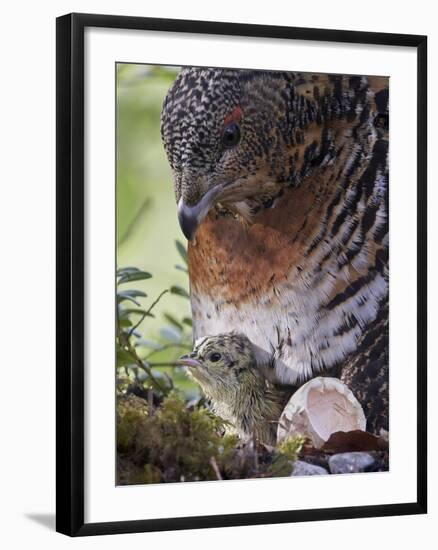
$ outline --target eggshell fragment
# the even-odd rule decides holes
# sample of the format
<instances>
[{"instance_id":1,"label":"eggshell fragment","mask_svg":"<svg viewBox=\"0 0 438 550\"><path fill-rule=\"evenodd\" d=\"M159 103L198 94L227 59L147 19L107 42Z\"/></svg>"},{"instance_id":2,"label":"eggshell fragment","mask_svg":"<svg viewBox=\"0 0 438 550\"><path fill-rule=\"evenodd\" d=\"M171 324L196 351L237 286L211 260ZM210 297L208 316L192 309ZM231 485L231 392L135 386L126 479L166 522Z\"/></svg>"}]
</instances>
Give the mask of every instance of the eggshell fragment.
<instances>
[{"instance_id":1,"label":"eggshell fragment","mask_svg":"<svg viewBox=\"0 0 438 550\"><path fill-rule=\"evenodd\" d=\"M307 435L315 448L321 448L333 433L343 431L361 430L366 431L366 419L362 407L349 388L338 379L326 377L318 377L309 381L299 388L292 396L284 409L279 421L277 432L277 442L297 434Z\"/></svg>"}]
</instances>

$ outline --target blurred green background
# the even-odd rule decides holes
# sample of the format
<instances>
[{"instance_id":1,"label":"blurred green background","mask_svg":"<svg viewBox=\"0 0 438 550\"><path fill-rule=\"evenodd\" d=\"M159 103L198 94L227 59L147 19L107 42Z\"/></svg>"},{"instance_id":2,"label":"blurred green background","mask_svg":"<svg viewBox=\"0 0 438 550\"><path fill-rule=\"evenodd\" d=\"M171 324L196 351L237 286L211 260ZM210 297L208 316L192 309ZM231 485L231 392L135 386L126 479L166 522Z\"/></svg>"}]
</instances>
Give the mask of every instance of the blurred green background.
<instances>
[{"instance_id":1,"label":"blurred green background","mask_svg":"<svg viewBox=\"0 0 438 550\"><path fill-rule=\"evenodd\" d=\"M162 291L176 284L188 290L188 274L175 266L184 264L174 242L178 240L186 247L186 242L179 228L171 173L160 137L160 114L164 98L179 71L178 67L171 67L128 64L117 64L117 267L135 266L152 274L150 279L126 284L125 288L137 288L147 293L147 298L142 299L142 307L147 309ZM138 328L144 348L138 354L152 363L161 362L171 362L184 353L191 344L190 311L189 299L167 292L153 309L154 318L147 316ZM158 377L165 372L171 376L176 386L184 390L189 398L198 394L197 386L190 381L181 369L169 368L156 368Z\"/></svg>"}]
</instances>

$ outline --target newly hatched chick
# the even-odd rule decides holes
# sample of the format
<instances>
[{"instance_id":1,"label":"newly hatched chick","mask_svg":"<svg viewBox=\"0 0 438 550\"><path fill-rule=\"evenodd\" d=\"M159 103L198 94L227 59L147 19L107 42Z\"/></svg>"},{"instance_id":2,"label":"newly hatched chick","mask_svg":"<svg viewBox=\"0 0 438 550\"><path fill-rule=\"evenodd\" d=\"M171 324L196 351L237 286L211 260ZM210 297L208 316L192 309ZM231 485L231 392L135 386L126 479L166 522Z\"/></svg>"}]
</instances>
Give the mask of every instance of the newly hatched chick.
<instances>
[{"instance_id":1,"label":"newly hatched chick","mask_svg":"<svg viewBox=\"0 0 438 550\"><path fill-rule=\"evenodd\" d=\"M214 412L234 426L241 437L254 437L264 444L275 445L277 424L283 409L293 389L275 386L268 381L257 368L253 348L249 339L242 334L232 332L201 338L195 343L193 352L180 358L178 362L187 367L189 373L200 385L206 396L211 400Z\"/></svg>"}]
</instances>

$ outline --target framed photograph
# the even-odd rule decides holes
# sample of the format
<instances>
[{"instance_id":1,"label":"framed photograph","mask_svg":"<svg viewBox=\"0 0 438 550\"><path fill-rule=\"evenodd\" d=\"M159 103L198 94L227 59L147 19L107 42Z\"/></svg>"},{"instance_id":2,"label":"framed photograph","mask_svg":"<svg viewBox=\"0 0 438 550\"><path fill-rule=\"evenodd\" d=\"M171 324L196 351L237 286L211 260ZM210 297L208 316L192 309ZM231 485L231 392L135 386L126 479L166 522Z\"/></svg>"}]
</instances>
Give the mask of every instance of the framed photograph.
<instances>
[{"instance_id":1,"label":"framed photograph","mask_svg":"<svg viewBox=\"0 0 438 550\"><path fill-rule=\"evenodd\" d=\"M427 497L426 442L426 92L427 42L423 36L69 13L57 19L57 531L72 536L215 527L425 513Z\"/></svg>"}]
</instances>

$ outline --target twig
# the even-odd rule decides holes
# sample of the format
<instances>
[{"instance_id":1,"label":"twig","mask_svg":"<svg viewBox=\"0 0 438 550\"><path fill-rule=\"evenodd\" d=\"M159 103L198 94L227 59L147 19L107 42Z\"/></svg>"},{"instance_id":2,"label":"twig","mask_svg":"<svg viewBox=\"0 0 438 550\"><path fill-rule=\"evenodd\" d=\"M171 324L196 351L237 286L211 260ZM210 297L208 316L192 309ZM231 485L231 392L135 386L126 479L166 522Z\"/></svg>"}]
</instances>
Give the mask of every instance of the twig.
<instances>
[{"instance_id":1,"label":"twig","mask_svg":"<svg viewBox=\"0 0 438 550\"><path fill-rule=\"evenodd\" d=\"M168 289L164 289L166 290L162 291L155 301L153 302L149 308L146 313L149 314L153 308L158 303L162 296L168 292L170 291Z\"/></svg>"},{"instance_id":2,"label":"twig","mask_svg":"<svg viewBox=\"0 0 438 550\"><path fill-rule=\"evenodd\" d=\"M148 362L148 365L153 368L156 367L181 367L182 365L176 362L153 362L155 363Z\"/></svg>"},{"instance_id":3,"label":"twig","mask_svg":"<svg viewBox=\"0 0 438 550\"><path fill-rule=\"evenodd\" d=\"M130 338L134 332L142 322L149 314L153 308L158 303L162 296L168 292L167 288L166 290L162 291L155 301L153 302L149 308L141 317L137 324L133 326L130 330L128 334L128 338Z\"/></svg>"},{"instance_id":4,"label":"twig","mask_svg":"<svg viewBox=\"0 0 438 550\"><path fill-rule=\"evenodd\" d=\"M152 388L148 388L147 396L148 404L148 410L150 415L152 416L154 411L153 408L153 393Z\"/></svg>"},{"instance_id":5,"label":"twig","mask_svg":"<svg viewBox=\"0 0 438 550\"><path fill-rule=\"evenodd\" d=\"M192 346L182 343L174 343L172 344L168 344L164 345L157 349L155 349L148 353L144 358L144 360L148 360L148 358L158 353L159 353L168 349L177 348L186 349L191 351L192 350Z\"/></svg>"},{"instance_id":6,"label":"twig","mask_svg":"<svg viewBox=\"0 0 438 550\"><path fill-rule=\"evenodd\" d=\"M137 365L147 373L152 384L153 385L160 391L165 395L166 393L166 388L155 378L151 369L148 365L144 364L138 357Z\"/></svg>"},{"instance_id":7,"label":"twig","mask_svg":"<svg viewBox=\"0 0 438 550\"><path fill-rule=\"evenodd\" d=\"M223 480L222 476L219 469L217 462L214 456L211 456L209 461L213 469L218 480Z\"/></svg>"},{"instance_id":8,"label":"twig","mask_svg":"<svg viewBox=\"0 0 438 550\"><path fill-rule=\"evenodd\" d=\"M150 366L147 362L145 363L138 355L130 340L133 333L136 330L143 320L152 310L164 294L168 292L167 288L156 299L145 313L140 319L137 324L133 326L127 334L120 330L120 327L117 308L117 317L118 335L120 343L131 355L137 366L145 372L146 372L152 385L156 389L166 395L166 389L154 376ZM177 366L175 364L167 366Z\"/></svg>"},{"instance_id":9,"label":"twig","mask_svg":"<svg viewBox=\"0 0 438 550\"><path fill-rule=\"evenodd\" d=\"M138 356L128 337L124 343L125 347L126 347L128 352L132 355L133 359L138 367L147 373L151 383L154 387L165 395L166 393L166 388L155 378L149 365L144 363Z\"/></svg>"},{"instance_id":10,"label":"twig","mask_svg":"<svg viewBox=\"0 0 438 550\"><path fill-rule=\"evenodd\" d=\"M256 438L254 437L252 441L252 444L254 452L254 467L256 472L258 471L259 467L258 455Z\"/></svg>"}]
</instances>

